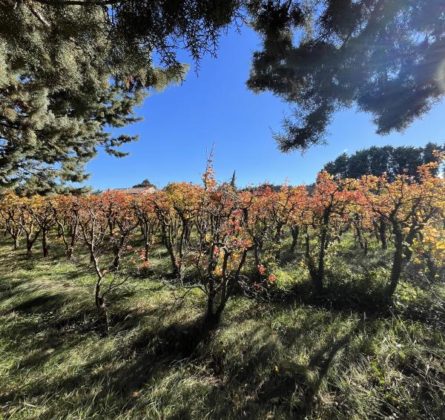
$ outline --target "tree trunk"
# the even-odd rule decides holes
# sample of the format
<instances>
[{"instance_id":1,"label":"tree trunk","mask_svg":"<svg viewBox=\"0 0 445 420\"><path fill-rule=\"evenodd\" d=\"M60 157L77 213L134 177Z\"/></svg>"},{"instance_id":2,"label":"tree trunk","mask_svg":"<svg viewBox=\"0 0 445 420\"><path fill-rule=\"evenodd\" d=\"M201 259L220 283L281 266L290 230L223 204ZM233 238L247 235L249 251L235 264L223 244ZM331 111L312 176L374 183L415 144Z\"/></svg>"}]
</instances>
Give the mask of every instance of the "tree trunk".
<instances>
[{"instance_id":1,"label":"tree trunk","mask_svg":"<svg viewBox=\"0 0 445 420\"><path fill-rule=\"evenodd\" d=\"M430 282L434 282L437 280L438 274L438 270L437 266L434 261L435 260L431 257L430 253L427 253L426 258L426 263L428 270L428 276L427 276Z\"/></svg>"},{"instance_id":2,"label":"tree trunk","mask_svg":"<svg viewBox=\"0 0 445 420\"><path fill-rule=\"evenodd\" d=\"M27 241L26 247L27 249L27 258L30 258L32 255L32 250L33 242L28 240Z\"/></svg>"},{"instance_id":3,"label":"tree trunk","mask_svg":"<svg viewBox=\"0 0 445 420\"><path fill-rule=\"evenodd\" d=\"M71 238L69 246L67 250L67 259L71 261L73 256L76 240L77 236L78 226L78 222L76 221L73 228L71 232Z\"/></svg>"},{"instance_id":4,"label":"tree trunk","mask_svg":"<svg viewBox=\"0 0 445 420\"><path fill-rule=\"evenodd\" d=\"M99 266L99 262L95 254L94 249L94 245L90 244L90 260L92 261L97 277L94 294L96 308L97 308L99 320L103 320L105 324L106 331L107 335L109 331L109 321L108 314L105 297L101 294L101 287L102 281L104 276Z\"/></svg>"},{"instance_id":5,"label":"tree trunk","mask_svg":"<svg viewBox=\"0 0 445 420\"><path fill-rule=\"evenodd\" d=\"M260 264L260 253L259 248L257 243L255 241L254 248L254 254L255 264L257 269Z\"/></svg>"},{"instance_id":6,"label":"tree trunk","mask_svg":"<svg viewBox=\"0 0 445 420\"><path fill-rule=\"evenodd\" d=\"M323 218L323 224L321 227L320 242L319 247L318 262L318 266L316 272L315 284L317 292L321 293L323 288L325 269L325 260L324 262L326 250L329 242L328 233L328 228L330 216L330 209L326 209Z\"/></svg>"},{"instance_id":7,"label":"tree trunk","mask_svg":"<svg viewBox=\"0 0 445 420\"><path fill-rule=\"evenodd\" d=\"M205 322L206 324L215 322L216 320L215 307L214 309L216 295L215 288L214 280L211 276L208 281L208 289L207 304L207 308L205 318Z\"/></svg>"},{"instance_id":8,"label":"tree trunk","mask_svg":"<svg viewBox=\"0 0 445 420\"><path fill-rule=\"evenodd\" d=\"M413 252L411 248L411 247L418 232L418 227L416 224L412 224L410 230L407 235L405 240L404 253L405 258L408 263L411 259Z\"/></svg>"},{"instance_id":9,"label":"tree trunk","mask_svg":"<svg viewBox=\"0 0 445 420\"><path fill-rule=\"evenodd\" d=\"M181 272L179 265L178 265L174 249L172 243L170 239L167 235L167 230L164 224L162 224L162 241L168 252L170 259L173 271L172 275L176 277L174 278L180 278Z\"/></svg>"},{"instance_id":10,"label":"tree trunk","mask_svg":"<svg viewBox=\"0 0 445 420\"><path fill-rule=\"evenodd\" d=\"M146 240L144 247L144 261L147 262L149 258L149 255L150 245L148 240Z\"/></svg>"},{"instance_id":11,"label":"tree trunk","mask_svg":"<svg viewBox=\"0 0 445 420\"><path fill-rule=\"evenodd\" d=\"M383 219L383 218L380 219L379 228L379 234L381 245L383 250L386 250L387 248L386 228L386 225Z\"/></svg>"},{"instance_id":12,"label":"tree trunk","mask_svg":"<svg viewBox=\"0 0 445 420\"><path fill-rule=\"evenodd\" d=\"M401 227L396 223L398 222L393 222L394 235L395 247L395 251L393 257L393 262L391 272L390 281L387 290L387 297L390 298L392 297L398 285L402 271L403 261L403 235Z\"/></svg>"},{"instance_id":13,"label":"tree trunk","mask_svg":"<svg viewBox=\"0 0 445 420\"><path fill-rule=\"evenodd\" d=\"M312 281L317 294L321 293L323 289L323 279L320 275L319 271L315 266L314 260L310 254L310 244L309 235L306 235L305 244L305 249L306 247L305 254L306 262L310 275Z\"/></svg>"},{"instance_id":14,"label":"tree trunk","mask_svg":"<svg viewBox=\"0 0 445 420\"><path fill-rule=\"evenodd\" d=\"M296 226L291 228L292 241L290 249L291 254L294 254L296 250L298 244L299 232L299 228L300 227Z\"/></svg>"},{"instance_id":15,"label":"tree trunk","mask_svg":"<svg viewBox=\"0 0 445 420\"><path fill-rule=\"evenodd\" d=\"M96 282L95 293L95 302L98 313L99 319L104 321L104 322L107 334L109 330L109 320L107 307L105 297L101 295L101 282L102 278L101 278Z\"/></svg>"},{"instance_id":16,"label":"tree trunk","mask_svg":"<svg viewBox=\"0 0 445 420\"><path fill-rule=\"evenodd\" d=\"M48 230L44 229L42 231L42 246L43 256L44 258L48 257L49 253L47 241L47 231Z\"/></svg>"},{"instance_id":17,"label":"tree trunk","mask_svg":"<svg viewBox=\"0 0 445 420\"><path fill-rule=\"evenodd\" d=\"M209 293L207 303L207 309L204 321L205 326L208 328L213 328L219 324L223 310L224 310L226 299L221 299L221 301L217 304L216 300L217 296L214 290L212 290L212 293Z\"/></svg>"},{"instance_id":18,"label":"tree trunk","mask_svg":"<svg viewBox=\"0 0 445 420\"><path fill-rule=\"evenodd\" d=\"M373 233L377 241L380 241L379 228L380 230L379 224L375 220L372 222L373 226Z\"/></svg>"},{"instance_id":19,"label":"tree trunk","mask_svg":"<svg viewBox=\"0 0 445 420\"><path fill-rule=\"evenodd\" d=\"M145 220L141 226L141 229L144 240L144 261L147 262L149 258L150 239L149 241L150 233L148 224Z\"/></svg>"},{"instance_id":20,"label":"tree trunk","mask_svg":"<svg viewBox=\"0 0 445 420\"><path fill-rule=\"evenodd\" d=\"M356 239L359 245L362 250L365 248L363 237L361 230L359 226L355 226L356 235Z\"/></svg>"},{"instance_id":21,"label":"tree trunk","mask_svg":"<svg viewBox=\"0 0 445 420\"><path fill-rule=\"evenodd\" d=\"M124 245L125 245L126 236L122 235L120 239L118 244L115 246L114 251L114 259L112 265L113 269L117 271L120 267L120 263L122 250Z\"/></svg>"},{"instance_id":22,"label":"tree trunk","mask_svg":"<svg viewBox=\"0 0 445 420\"><path fill-rule=\"evenodd\" d=\"M38 231L36 235L33 237L32 238L32 234L27 234L26 237L26 244L27 254L27 258L30 258L32 255L32 248L40 233L40 231Z\"/></svg>"}]
</instances>

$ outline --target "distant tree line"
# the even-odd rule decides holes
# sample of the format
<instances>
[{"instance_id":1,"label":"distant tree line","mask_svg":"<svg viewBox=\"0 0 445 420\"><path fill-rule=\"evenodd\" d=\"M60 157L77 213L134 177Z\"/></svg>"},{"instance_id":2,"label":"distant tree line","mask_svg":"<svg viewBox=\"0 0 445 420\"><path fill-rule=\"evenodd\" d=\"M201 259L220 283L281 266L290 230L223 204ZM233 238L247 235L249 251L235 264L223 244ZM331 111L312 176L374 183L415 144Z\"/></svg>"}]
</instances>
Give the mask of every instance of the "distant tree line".
<instances>
[{"instance_id":1,"label":"distant tree line","mask_svg":"<svg viewBox=\"0 0 445 420\"><path fill-rule=\"evenodd\" d=\"M421 165L439 161L439 155L434 151L445 151L445 145L440 145L433 143L429 143L424 146L416 147L403 146L399 147L388 146L380 147L376 146L358 151L351 155L344 153L334 160L328 163L324 166L324 170L334 176L344 178L359 178L365 175L383 176L385 173L389 180L393 180L399 175L417 176L417 168ZM436 167L435 174L441 169Z\"/></svg>"}]
</instances>

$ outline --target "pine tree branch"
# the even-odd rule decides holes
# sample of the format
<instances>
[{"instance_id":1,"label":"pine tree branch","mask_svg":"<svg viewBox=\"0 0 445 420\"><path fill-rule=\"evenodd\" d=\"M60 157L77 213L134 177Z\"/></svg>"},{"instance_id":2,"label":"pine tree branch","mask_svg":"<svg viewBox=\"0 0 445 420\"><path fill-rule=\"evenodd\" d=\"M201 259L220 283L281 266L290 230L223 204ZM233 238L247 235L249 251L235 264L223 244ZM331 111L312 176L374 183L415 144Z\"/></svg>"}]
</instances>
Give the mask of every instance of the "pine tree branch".
<instances>
[{"instance_id":1,"label":"pine tree branch","mask_svg":"<svg viewBox=\"0 0 445 420\"><path fill-rule=\"evenodd\" d=\"M45 26L49 28L50 26L49 22L47 21L39 11L35 9L31 1L27 0L25 3L33 15Z\"/></svg>"},{"instance_id":2,"label":"pine tree branch","mask_svg":"<svg viewBox=\"0 0 445 420\"><path fill-rule=\"evenodd\" d=\"M127 0L32 0L42 4L53 6L75 5L82 6L109 6L121 3Z\"/></svg>"}]
</instances>

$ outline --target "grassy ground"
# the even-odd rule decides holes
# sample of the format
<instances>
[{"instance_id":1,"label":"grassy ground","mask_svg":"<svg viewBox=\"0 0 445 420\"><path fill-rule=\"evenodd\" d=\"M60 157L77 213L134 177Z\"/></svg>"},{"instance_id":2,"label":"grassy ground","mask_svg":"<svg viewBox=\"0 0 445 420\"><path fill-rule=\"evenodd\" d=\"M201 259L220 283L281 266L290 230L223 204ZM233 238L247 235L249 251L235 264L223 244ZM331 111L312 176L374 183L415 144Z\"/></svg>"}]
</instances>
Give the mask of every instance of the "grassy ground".
<instances>
[{"instance_id":1,"label":"grassy ground","mask_svg":"<svg viewBox=\"0 0 445 420\"><path fill-rule=\"evenodd\" d=\"M204 309L204 296L197 291L186 292L158 279L132 279L119 289L113 297L111 307L111 332L105 337L98 329L92 295L93 276L85 262L67 263L59 256L45 260L39 256L27 261L21 252L11 252L9 244L0 246L0 412L6 418L126 418L193 419L247 418L258 419L301 418L328 419L341 418L444 419L445 369L444 286L435 286L431 290L402 283L392 312L366 312L358 302L371 295L377 279L386 272L377 255L361 273L348 270L345 264L336 263L338 282L330 299L318 301L305 297L303 281L301 297L268 304L238 296L231 299L218 328L205 335L199 327ZM279 280L283 286L291 287L300 274L290 269L280 272ZM355 277L361 293L360 298L347 280ZM348 267L359 268L360 255L354 264L350 257Z\"/></svg>"}]
</instances>

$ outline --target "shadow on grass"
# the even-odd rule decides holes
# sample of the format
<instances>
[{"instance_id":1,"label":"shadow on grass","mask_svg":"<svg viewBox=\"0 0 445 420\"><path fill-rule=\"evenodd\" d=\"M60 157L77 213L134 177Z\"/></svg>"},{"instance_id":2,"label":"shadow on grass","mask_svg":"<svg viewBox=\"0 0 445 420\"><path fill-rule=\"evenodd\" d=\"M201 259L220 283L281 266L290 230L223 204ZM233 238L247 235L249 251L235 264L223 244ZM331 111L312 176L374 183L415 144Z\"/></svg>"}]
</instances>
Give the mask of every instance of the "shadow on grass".
<instances>
[{"instance_id":1,"label":"shadow on grass","mask_svg":"<svg viewBox=\"0 0 445 420\"><path fill-rule=\"evenodd\" d=\"M76 389L101 385L101 389L94 398L99 405L102 399L113 395L113 399L119 406L119 411L123 413L131 408L133 403L132 394L160 375L166 374L170 371L172 364L197 357L196 349L201 344L209 340L213 330L203 324L202 319L199 318L188 323L173 323L163 328L150 331L143 330L138 336L131 341L127 341L123 347L105 353L82 364L75 374L56 378L48 377L44 383L38 378L19 391L0 393L0 403L4 404L31 398L41 398L47 395L56 395L70 394ZM62 335L56 330L48 330L37 339L32 341L32 348L29 356L23 358L15 369L17 373L31 370L38 371L52 358L65 355L78 346L82 346L82 341L92 333L82 334L77 331L65 331ZM85 401L78 403L88 405L91 401L91 394L85 394ZM102 385L105 377L107 385ZM111 366L104 370L103 366ZM21 332L26 335L26 330Z\"/></svg>"},{"instance_id":2,"label":"shadow on grass","mask_svg":"<svg viewBox=\"0 0 445 420\"><path fill-rule=\"evenodd\" d=\"M313 285L309 281L301 283L294 287L291 294L287 296L286 303L292 303L297 302L304 304L315 306L336 312L376 315L384 316L389 314L389 308L387 298L385 300L384 289L366 289L363 284L349 283L336 284L332 283L324 287L322 293L315 293Z\"/></svg>"},{"instance_id":3,"label":"shadow on grass","mask_svg":"<svg viewBox=\"0 0 445 420\"><path fill-rule=\"evenodd\" d=\"M267 418L265 414L276 410L286 418L313 418L317 416L318 395L338 361L354 365L354 355L348 354L347 349L365 326L365 320L357 321L365 312L370 325L367 329L366 340L373 339L372 317L382 317L388 314L379 308L375 311L375 302L363 286L329 284L322 296L313 296L311 283L300 284L291 294L277 295L277 299L264 305L257 302L232 317L230 325L206 325L201 318L196 317L190 321L169 321L169 316L180 307L155 303L136 311L123 307L113 308L111 315L111 335L102 337L95 322L96 314L89 295L78 296L73 294L74 288L61 289L59 294L34 285L16 290L26 281L13 281L8 287L0 288L0 299L8 299L17 292L21 299L9 309L6 315L17 313L20 319L16 320L11 316L10 325L3 329L9 341L5 349L12 355L15 347L20 346L24 355L10 371L15 377L27 377L30 381L11 390L0 391L0 403L18 406L24 401L56 401L48 404L44 417L51 418L71 414L80 407L88 407L95 416L109 418L128 415L139 402L134 395L162 384L162 380L172 374L178 365L198 366L216 381L205 395L205 406L212 410L212 418ZM301 317L289 318L283 332L275 333L262 313L272 311L285 313L298 303L304 306ZM71 370L51 371L53 365L71 364L70 359L78 350L87 360L79 359ZM307 362L284 357L287 352L297 355L311 353ZM235 338L224 345L219 333L229 329ZM191 418L187 403L180 410L179 418ZM66 279L75 280L80 274L73 270L65 275ZM138 291L127 290L118 297L130 297ZM160 292L163 286L150 288L150 293ZM251 323L241 336L237 335L246 323ZM83 346L92 342L93 346L83 353ZM107 401L113 401L113 409L108 412ZM234 397L240 398L242 402L234 403ZM320 337L310 336L315 331ZM345 334L345 321L349 327ZM62 401L65 405L59 413Z\"/></svg>"},{"instance_id":4,"label":"shadow on grass","mask_svg":"<svg viewBox=\"0 0 445 420\"><path fill-rule=\"evenodd\" d=\"M56 311L66 302L62 295L44 294L38 296L32 297L24 301L19 304L12 307L8 312L20 312L25 314L30 313L46 313Z\"/></svg>"},{"instance_id":5,"label":"shadow on grass","mask_svg":"<svg viewBox=\"0 0 445 420\"><path fill-rule=\"evenodd\" d=\"M201 318L164 324L156 321L166 316L173 308L160 305L145 312L129 314L123 310L112 319L114 337L102 338L96 335L96 344L106 349L97 356L92 351L90 360L81 363L72 374L47 376L44 382L39 376L25 386L12 392L0 394L0 402L18 404L23 400L30 399L45 400L50 395L62 398L78 390L83 390L76 398L76 405L90 408L98 415L110 416L110 412L106 412L105 401L113 400L113 413L124 416L140 404L137 395L142 391L158 385L175 370L177 365L185 364L189 366L196 364L210 371L218 385L211 387L204 397L206 406L212 408L212 418L265 418L265 412L277 410L281 413L287 413L288 418L311 418L318 410L320 388L326 383L333 365L342 360L347 364L354 364L353 357L345 351L366 325L366 338L370 340L374 335L372 318L358 321L344 332L344 321L349 318L341 314L330 314L316 309L305 311L299 323L284 335L274 339L272 332L262 319L251 312L243 313L244 320L239 318L239 328L230 325L214 326L214 329L205 327ZM47 323L41 334L31 344L29 356L22 358L16 372L39 371L52 358L68 357L73 350L82 346L83 340L92 338L93 331L81 332L77 329L61 331ZM243 338L246 348L239 347L237 335L233 342L233 358L226 360L224 350L215 355L213 347L218 346L220 329L233 328L235 335L244 322L251 323ZM293 347L298 348L298 352L310 349L313 345L313 353L307 363L285 362L282 354ZM322 334L323 343L319 349L314 337L305 338L309 331L319 329ZM50 405L44 418L57 417L57 403ZM114 339L121 334L123 338L118 346L107 349L108 339ZM249 396L237 406L231 401L232 396ZM137 328L147 316L153 321L148 323L149 328ZM185 405L181 410L180 418L191 418ZM277 356L276 371L271 369Z\"/></svg>"},{"instance_id":6,"label":"shadow on grass","mask_svg":"<svg viewBox=\"0 0 445 420\"><path fill-rule=\"evenodd\" d=\"M396 296L391 300L386 297L384 285L370 287L368 282L365 278L363 281L349 282L338 282L332 281L326 286L321 294L315 294L313 284L309 281L299 283L289 292L282 293L278 292L274 298L275 302L283 307L287 307L295 304L308 305L327 310L333 313L363 315L373 318L387 319L396 316L404 320L417 321L427 326L433 327L445 332L445 298L430 290L425 296L413 297L401 304L395 304ZM403 286L402 281L399 285L399 290Z\"/></svg>"}]
</instances>

